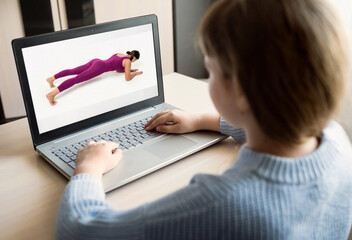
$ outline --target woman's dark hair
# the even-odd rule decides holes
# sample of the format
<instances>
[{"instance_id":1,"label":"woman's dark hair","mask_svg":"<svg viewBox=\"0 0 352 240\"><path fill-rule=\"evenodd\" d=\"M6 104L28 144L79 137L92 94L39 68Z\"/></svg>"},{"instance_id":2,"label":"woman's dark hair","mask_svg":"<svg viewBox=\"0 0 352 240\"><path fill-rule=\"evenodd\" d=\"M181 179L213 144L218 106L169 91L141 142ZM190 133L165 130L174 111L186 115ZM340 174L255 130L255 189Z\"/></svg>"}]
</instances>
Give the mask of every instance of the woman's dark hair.
<instances>
[{"instance_id":1,"label":"woman's dark hair","mask_svg":"<svg viewBox=\"0 0 352 240\"><path fill-rule=\"evenodd\" d=\"M139 59L140 55L139 51L137 50L131 50L133 51L129 51L125 52L129 55L130 55L130 59L132 62L134 56L135 57L137 58L135 59Z\"/></svg>"}]
</instances>

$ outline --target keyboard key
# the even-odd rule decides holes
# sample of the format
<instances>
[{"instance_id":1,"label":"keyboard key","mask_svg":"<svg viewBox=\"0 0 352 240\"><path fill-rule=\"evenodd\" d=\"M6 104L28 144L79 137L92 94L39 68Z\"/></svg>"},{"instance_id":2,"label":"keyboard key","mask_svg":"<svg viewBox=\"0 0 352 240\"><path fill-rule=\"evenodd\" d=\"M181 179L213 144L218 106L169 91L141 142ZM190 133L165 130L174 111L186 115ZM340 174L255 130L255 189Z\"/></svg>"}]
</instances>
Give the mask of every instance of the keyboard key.
<instances>
[{"instance_id":1,"label":"keyboard key","mask_svg":"<svg viewBox=\"0 0 352 240\"><path fill-rule=\"evenodd\" d=\"M75 156L75 154L74 154L70 152L71 153L66 154L67 157L72 158L70 157Z\"/></svg>"},{"instance_id":2,"label":"keyboard key","mask_svg":"<svg viewBox=\"0 0 352 240\"><path fill-rule=\"evenodd\" d=\"M149 136L147 137L146 137L140 140L141 142L142 143L143 143L156 137L152 136Z\"/></svg>"},{"instance_id":3,"label":"keyboard key","mask_svg":"<svg viewBox=\"0 0 352 240\"><path fill-rule=\"evenodd\" d=\"M74 169L76 168L76 163L73 161L69 162L68 165Z\"/></svg>"},{"instance_id":4,"label":"keyboard key","mask_svg":"<svg viewBox=\"0 0 352 240\"><path fill-rule=\"evenodd\" d=\"M141 135L136 135L138 134L134 135L133 135L135 140L138 140L142 138Z\"/></svg>"},{"instance_id":5,"label":"keyboard key","mask_svg":"<svg viewBox=\"0 0 352 240\"><path fill-rule=\"evenodd\" d=\"M63 148L59 149L54 149L53 153L67 163L71 163L71 167L75 168L74 162L71 160L75 160L79 149L86 146L89 141L93 141L97 142L103 140L108 141L112 141L120 144L120 148L123 150L129 149L140 144L159 136L163 134L155 132L146 131L144 124L148 122L153 117L148 117L143 119L136 121L106 132L87 139Z\"/></svg>"},{"instance_id":6,"label":"keyboard key","mask_svg":"<svg viewBox=\"0 0 352 240\"><path fill-rule=\"evenodd\" d=\"M121 130L117 131L117 129L114 133L117 135L120 135L124 132L122 130L120 131Z\"/></svg>"},{"instance_id":7,"label":"keyboard key","mask_svg":"<svg viewBox=\"0 0 352 240\"><path fill-rule=\"evenodd\" d=\"M61 159L65 162L67 163L71 161L72 160L68 157L64 155L59 158Z\"/></svg>"},{"instance_id":8,"label":"keyboard key","mask_svg":"<svg viewBox=\"0 0 352 240\"><path fill-rule=\"evenodd\" d=\"M66 155L70 156L72 153L71 152L67 150L63 150L62 152L65 156Z\"/></svg>"},{"instance_id":9,"label":"keyboard key","mask_svg":"<svg viewBox=\"0 0 352 240\"><path fill-rule=\"evenodd\" d=\"M80 144L76 143L77 144L73 144L74 148L78 149L77 150L82 147Z\"/></svg>"},{"instance_id":10,"label":"keyboard key","mask_svg":"<svg viewBox=\"0 0 352 240\"><path fill-rule=\"evenodd\" d=\"M123 146L127 149L129 149L133 147L133 145L131 144L126 144Z\"/></svg>"},{"instance_id":11,"label":"keyboard key","mask_svg":"<svg viewBox=\"0 0 352 240\"><path fill-rule=\"evenodd\" d=\"M109 141L109 136L102 136L101 138L106 141Z\"/></svg>"},{"instance_id":12,"label":"keyboard key","mask_svg":"<svg viewBox=\"0 0 352 240\"><path fill-rule=\"evenodd\" d=\"M150 135L146 133L141 135L140 134L141 138L145 138L150 136Z\"/></svg>"},{"instance_id":13,"label":"keyboard key","mask_svg":"<svg viewBox=\"0 0 352 240\"><path fill-rule=\"evenodd\" d=\"M62 154L59 150L55 150L51 152L53 153L57 156L62 155Z\"/></svg>"},{"instance_id":14,"label":"keyboard key","mask_svg":"<svg viewBox=\"0 0 352 240\"><path fill-rule=\"evenodd\" d=\"M141 143L135 140L131 142L130 142L133 146L137 146L137 145L141 144Z\"/></svg>"},{"instance_id":15,"label":"keyboard key","mask_svg":"<svg viewBox=\"0 0 352 240\"><path fill-rule=\"evenodd\" d=\"M68 150L72 152L76 149L75 148L71 146L67 148L69 149Z\"/></svg>"},{"instance_id":16,"label":"keyboard key","mask_svg":"<svg viewBox=\"0 0 352 240\"><path fill-rule=\"evenodd\" d=\"M123 145L119 145L119 148L122 150L126 150L126 149Z\"/></svg>"},{"instance_id":17,"label":"keyboard key","mask_svg":"<svg viewBox=\"0 0 352 240\"><path fill-rule=\"evenodd\" d=\"M75 156L78 152L79 151L75 148L71 149L73 150L70 150Z\"/></svg>"},{"instance_id":18,"label":"keyboard key","mask_svg":"<svg viewBox=\"0 0 352 240\"><path fill-rule=\"evenodd\" d=\"M126 139L125 141L121 141L120 144L121 145L126 145L128 143Z\"/></svg>"},{"instance_id":19,"label":"keyboard key","mask_svg":"<svg viewBox=\"0 0 352 240\"><path fill-rule=\"evenodd\" d=\"M111 137L115 137L117 135L114 133L110 133L109 131L108 136Z\"/></svg>"}]
</instances>

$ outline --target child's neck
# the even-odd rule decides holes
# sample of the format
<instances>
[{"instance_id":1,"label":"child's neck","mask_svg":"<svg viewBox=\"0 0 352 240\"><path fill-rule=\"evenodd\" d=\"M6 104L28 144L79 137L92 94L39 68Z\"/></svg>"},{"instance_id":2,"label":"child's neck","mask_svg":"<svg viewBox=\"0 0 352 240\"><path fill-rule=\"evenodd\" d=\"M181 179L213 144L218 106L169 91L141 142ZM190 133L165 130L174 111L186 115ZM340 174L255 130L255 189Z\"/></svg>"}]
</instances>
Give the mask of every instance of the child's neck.
<instances>
[{"instance_id":1,"label":"child's neck","mask_svg":"<svg viewBox=\"0 0 352 240\"><path fill-rule=\"evenodd\" d=\"M316 137L312 137L305 139L301 144L293 145L295 146L285 144L272 140L263 134L259 127L255 127L250 129L246 129L247 145L249 148L255 151L269 154L284 157L292 158L305 156L313 152L318 148L319 144L319 139Z\"/></svg>"}]
</instances>

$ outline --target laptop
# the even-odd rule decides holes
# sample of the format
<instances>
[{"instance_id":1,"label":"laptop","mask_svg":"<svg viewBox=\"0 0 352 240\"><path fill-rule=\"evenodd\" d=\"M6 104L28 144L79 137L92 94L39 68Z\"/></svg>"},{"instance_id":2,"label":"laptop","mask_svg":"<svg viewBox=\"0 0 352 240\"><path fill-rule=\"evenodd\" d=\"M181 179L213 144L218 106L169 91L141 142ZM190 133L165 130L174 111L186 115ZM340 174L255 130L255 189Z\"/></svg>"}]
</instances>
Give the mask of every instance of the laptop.
<instances>
[{"instance_id":1,"label":"laptop","mask_svg":"<svg viewBox=\"0 0 352 240\"><path fill-rule=\"evenodd\" d=\"M118 142L123 151L123 158L115 168L103 175L103 184L105 193L159 169L224 139L226 136L210 131L201 131L182 135L168 134L161 134L154 131L145 131L144 124L153 116L163 110L176 108L164 102L163 80L160 53L157 17L152 15L138 17L80 28L13 40L12 45L33 143L35 150L54 167L69 179L74 173L76 156L78 149L85 146L88 141L97 141L102 140ZM124 73L113 71L106 72L87 81L75 85L57 95L55 99L56 105L52 106L46 97L47 93L53 90L45 79L65 69L71 69L84 64L94 59L107 59L116 53L124 53L133 50L137 50L141 53L139 60L132 63L132 69L140 69L144 73L137 76L130 81L126 81ZM67 76L54 81L55 86L75 76Z\"/></svg>"}]
</instances>

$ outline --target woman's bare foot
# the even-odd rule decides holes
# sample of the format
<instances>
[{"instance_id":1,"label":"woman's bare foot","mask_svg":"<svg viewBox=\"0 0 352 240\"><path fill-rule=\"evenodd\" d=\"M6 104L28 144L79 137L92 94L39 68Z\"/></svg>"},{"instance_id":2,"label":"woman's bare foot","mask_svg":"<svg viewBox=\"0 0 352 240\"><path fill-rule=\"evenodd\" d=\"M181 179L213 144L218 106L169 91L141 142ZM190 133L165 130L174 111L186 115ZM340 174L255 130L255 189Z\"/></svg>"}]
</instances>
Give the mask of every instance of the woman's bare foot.
<instances>
[{"instance_id":1,"label":"woman's bare foot","mask_svg":"<svg viewBox=\"0 0 352 240\"><path fill-rule=\"evenodd\" d=\"M45 95L47 96L46 97L49 101L49 102L52 106L56 105L56 103L58 102L54 101L54 96L53 96L49 93Z\"/></svg>"},{"instance_id":2,"label":"woman's bare foot","mask_svg":"<svg viewBox=\"0 0 352 240\"><path fill-rule=\"evenodd\" d=\"M54 88L56 86L52 83L56 80L54 76L51 77L47 78L46 80L49 84L51 88Z\"/></svg>"},{"instance_id":3,"label":"woman's bare foot","mask_svg":"<svg viewBox=\"0 0 352 240\"><path fill-rule=\"evenodd\" d=\"M61 92L57 89L59 88L57 88L55 89L49 93L47 95L46 93L46 98L48 99L50 104L53 106L54 106L58 103L54 100L55 98L55 96L59 93Z\"/></svg>"}]
</instances>

